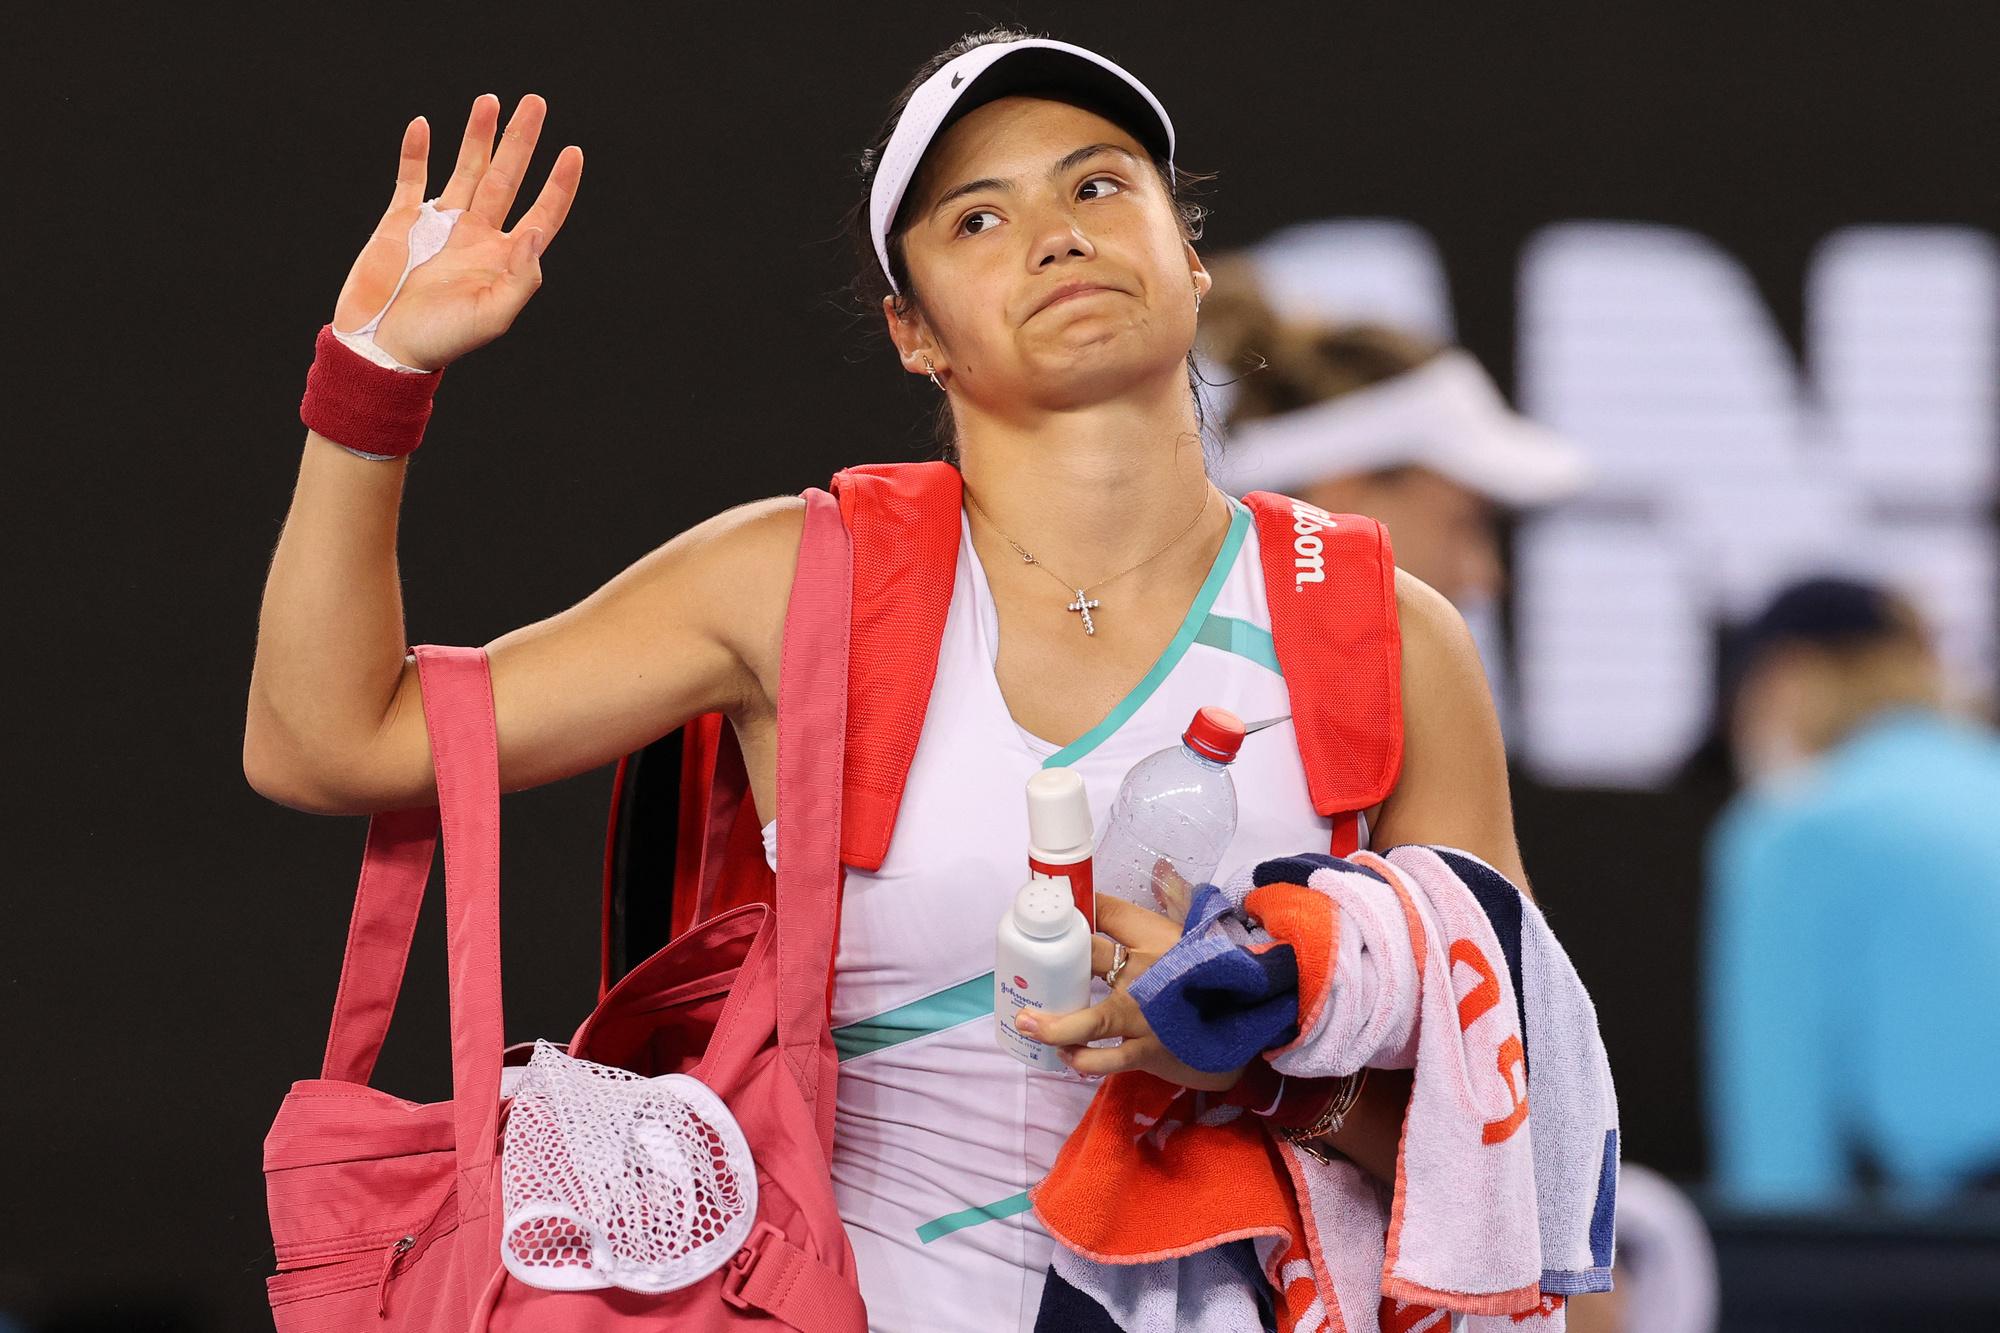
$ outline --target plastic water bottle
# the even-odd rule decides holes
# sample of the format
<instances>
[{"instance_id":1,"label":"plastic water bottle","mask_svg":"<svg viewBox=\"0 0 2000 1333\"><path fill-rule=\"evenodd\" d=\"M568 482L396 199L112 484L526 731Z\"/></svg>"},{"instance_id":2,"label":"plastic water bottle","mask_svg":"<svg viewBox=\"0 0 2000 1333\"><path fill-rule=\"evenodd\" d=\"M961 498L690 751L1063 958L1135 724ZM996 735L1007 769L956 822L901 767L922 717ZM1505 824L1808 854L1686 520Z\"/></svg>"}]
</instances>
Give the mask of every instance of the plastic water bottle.
<instances>
[{"instance_id":1,"label":"plastic water bottle","mask_svg":"<svg viewBox=\"0 0 2000 1333\"><path fill-rule=\"evenodd\" d=\"M1167 870L1191 887L1210 882L1234 835L1238 816L1237 797L1230 768L1246 733L1241 719L1227 709L1212 706L1199 709L1178 744L1162 750L1135 764L1124 780L1092 859L1096 890L1181 920L1188 904L1161 883Z\"/></svg>"}]
</instances>

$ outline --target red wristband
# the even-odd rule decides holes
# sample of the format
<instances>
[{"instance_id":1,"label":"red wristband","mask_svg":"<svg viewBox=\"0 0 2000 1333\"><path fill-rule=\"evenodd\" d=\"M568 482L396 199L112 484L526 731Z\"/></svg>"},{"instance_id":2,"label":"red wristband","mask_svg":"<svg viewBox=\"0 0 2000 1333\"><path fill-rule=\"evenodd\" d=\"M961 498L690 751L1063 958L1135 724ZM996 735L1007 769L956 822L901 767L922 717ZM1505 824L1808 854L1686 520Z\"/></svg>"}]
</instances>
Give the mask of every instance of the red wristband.
<instances>
[{"instance_id":1,"label":"red wristband","mask_svg":"<svg viewBox=\"0 0 2000 1333\"><path fill-rule=\"evenodd\" d=\"M325 438L353 450L393 457L406 456L418 447L431 412L432 399L444 370L413 374L374 364L339 341L329 323L320 329L300 411L301 422Z\"/></svg>"}]
</instances>

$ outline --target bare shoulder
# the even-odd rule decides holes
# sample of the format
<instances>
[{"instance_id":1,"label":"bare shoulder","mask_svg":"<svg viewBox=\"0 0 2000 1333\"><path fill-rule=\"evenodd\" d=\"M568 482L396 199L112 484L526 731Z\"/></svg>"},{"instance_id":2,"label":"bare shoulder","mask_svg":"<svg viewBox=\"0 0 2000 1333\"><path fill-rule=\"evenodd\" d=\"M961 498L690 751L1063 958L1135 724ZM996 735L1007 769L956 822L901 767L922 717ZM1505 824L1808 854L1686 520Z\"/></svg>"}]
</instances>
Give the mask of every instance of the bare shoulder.
<instances>
[{"instance_id":1,"label":"bare shoulder","mask_svg":"<svg viewBox=\"0 0 2000 1333\"><path fill-rule=\"evenodd\" d=\"M484 646L490 667L502 791L516 791L576 775L610 763L708 711L754 721L763 716L766 690L775 691L775 669L803 519L804 500L789 495L743 504L710 517L648 551L579 602L551 616L503 634ZM433 765L416 664L409 659L375 736L322 764L320 770L286 788L295 806L335 814L401 809L435 799Z\"/></svg>"},{"instance_id":2,"label":"bare shoulder","mask_svg":"<svg viewBox=\"0 0 2000 1333\"><path fill-rule=\"evenodd\" d=\"M1403 656L1403 675L1406 692L1412 684L1422 691L1469 692L1474 690L1491 702L1475 639L1457 609L1443 594L1404 568L1395 570L1396 601Z\"/></svg>"},{"instance_id":3,"label":"bare shoulder","mask_svg":"<svg viewBox=\"0 0 2000 1333\"><path fill-rule=\"evenodd\" d=\"M555 616L510 632L488 645L497 692L518 692L554 735L539 749L564 754L568 763L592 767L709 710L739 716L755 712L764 691L758 673L764 643L780 637L802 523L804 500L784 495L740 504L706 518L643 554L585 599ZM539 765L522 776L546 780ZM587 747L581 737L595 731L603 734ZM603 715L595 724L578 715L586 712Z\"/></svg>"},{"instance_id":4,"label":"bare shoulder","mask_svg":"<svg viewBox=\"0 0 2000 1333\"><path fill-rule=\"evenodd\" d=\"M796 495L782 495L746 502L721 512L690 529L675 543L685 543L705 574L723 585L716 590L740 594L769 591L773 585L781 584L787 596L804 523L805 499Z\"/></svg>"},{"instance_id":5,"label":"bare shoulder","mask_svg":"<svg viewBox=\"0 0 2000 1333\"><path fill-rule=\"evenodd\" d=\"M1440 592L1406 570L1396 570L1397 609L1401 640L1401 684L1404 742L1403 766L1395 788L1382 806L1379 846L1401 843L1440 843L1472 851L1530 893L1515 838L1505 748L1485 671L1475 641L1461 614Z\"/></svg>"}]
</instances>

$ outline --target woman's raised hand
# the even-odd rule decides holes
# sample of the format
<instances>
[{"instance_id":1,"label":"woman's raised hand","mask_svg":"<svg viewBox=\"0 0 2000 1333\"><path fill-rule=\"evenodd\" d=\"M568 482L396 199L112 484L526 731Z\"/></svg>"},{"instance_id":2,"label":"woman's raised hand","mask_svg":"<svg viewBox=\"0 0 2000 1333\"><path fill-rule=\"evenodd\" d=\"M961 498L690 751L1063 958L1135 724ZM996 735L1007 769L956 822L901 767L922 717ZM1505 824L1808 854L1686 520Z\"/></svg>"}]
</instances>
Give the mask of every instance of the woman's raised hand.
<instances>
[{"instance_id":1,"label":"woman's raised hand","mask_svg":"<svg viewBox=\"0 0 2000 1333\"><path fill-rule=\"evenodd\" d=\"M582 149L571 144L557 156L538 198L510 231L503 229L543 125L547 102L532 92L521 99L495 152L492 147L501 104L492 93L474 100L454 170L434 206L441 210L462 209L441 252L412 270L397 292L409 254L408 234L426 197L429 127L420 115L405 128L394 192L388 208L351 269L337 301L332 327L347 333L364 325L396 294L373 335L375 342L401 363L424 370L437 369L503 334L541 283L539 256L559 231L575 197L582 169Z\"/></svg>"}]
</instances>

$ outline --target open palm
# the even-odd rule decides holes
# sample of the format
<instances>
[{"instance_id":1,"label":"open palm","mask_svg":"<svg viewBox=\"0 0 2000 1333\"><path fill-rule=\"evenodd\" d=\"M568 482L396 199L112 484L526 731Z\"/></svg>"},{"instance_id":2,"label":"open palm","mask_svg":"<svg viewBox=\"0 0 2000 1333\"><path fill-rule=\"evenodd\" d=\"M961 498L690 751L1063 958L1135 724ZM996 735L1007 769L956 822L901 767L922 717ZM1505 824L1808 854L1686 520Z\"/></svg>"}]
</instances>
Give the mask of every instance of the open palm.
<instances>
[{"instance_id":1,"label":"open palm","mask_svg":"<svg viewBox=\"0 0 2000 1333\"><path fill-rule=\"evenodd\" d=\"M396 288L409 256L408 233L426 196L429 128L421 115L405 127L392 201L348 274L337 301L333 327L349 332L371 320L395 292L395 299L373 335L376 343L402 363L424 370L437 369L503 334L541 283L539 258L561 227L576 196L584 157L579 146L566 146L558 156L537 199L511 230L504 228L546 116L546 100L531 92L521 99L496 152L492 146L499 113L499 98L486 93L473 102L454 171L435 205L439 210L462 209L441 252L410 272L399 293Z\"/></svg>"}]
</instances>

